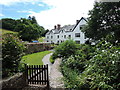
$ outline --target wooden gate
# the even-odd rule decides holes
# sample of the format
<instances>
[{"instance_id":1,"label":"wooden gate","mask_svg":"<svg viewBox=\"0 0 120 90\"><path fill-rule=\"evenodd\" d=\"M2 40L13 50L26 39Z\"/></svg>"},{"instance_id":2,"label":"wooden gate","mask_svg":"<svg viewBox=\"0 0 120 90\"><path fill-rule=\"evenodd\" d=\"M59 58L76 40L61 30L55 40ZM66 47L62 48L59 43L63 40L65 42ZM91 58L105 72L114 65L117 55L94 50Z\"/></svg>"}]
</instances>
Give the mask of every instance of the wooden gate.
<instances>
[{"instance_id":1,"label":"wooden gate","mask_svg":"<svg viewBox=\"0 0 120 90\"><path fill-rule=\"evenodd\" d=\"M25 74L26 72L26 83L29 84L33 84L46 85L49 87L49 81L48 68L48 64L46 65L25 65L26 69Z\"/></svg>"}]
</instances>

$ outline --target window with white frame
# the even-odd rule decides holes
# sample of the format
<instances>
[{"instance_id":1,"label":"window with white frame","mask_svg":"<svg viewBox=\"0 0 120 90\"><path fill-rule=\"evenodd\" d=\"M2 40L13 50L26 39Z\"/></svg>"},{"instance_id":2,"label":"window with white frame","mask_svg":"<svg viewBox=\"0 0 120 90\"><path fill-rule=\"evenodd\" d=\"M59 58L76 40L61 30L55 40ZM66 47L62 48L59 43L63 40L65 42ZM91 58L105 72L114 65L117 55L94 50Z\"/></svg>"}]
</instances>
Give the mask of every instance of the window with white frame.
<instances>
[{"instance_id":1,"label":"window with white frame","mask_svg":"<svg viewBox=\"0 0 120 90\"><path fill-rule=\"evenodd\" d=\"M80 33L75 33L75 37L80 37Z\"/></svg>"},{"instance_id":2,"label":"window with white frame","mask_svg":"<svg viewBox=\"0 0 120 90\"><path fill-rule=\"evenodd\" d=\"M64 38L66 38L66 35L64 35Z\"/></svg>"},{"instance_id":3,"label":"window with white frame","mask_svg":"<svg viewBox=\"0 0 120 90\"><path fill-rule=\"evenodd\" d=\"M71 35L68 35L69 38L71 38Z\"/></svg>"},{"instance_id":4,"label":"window with white frame","mask_svg":"<svg viewBox=\"0 0 120 90\"><path fill-rule=\"evenodd\" d=\"M53 37L54 36L51 36L51 40Z\"/></svg>"},{"instance_id":5,"label":"window with white frame","mask_svg":"<svg viewBox=\"0 0 120 90\"><path fill-rule=\"evenodd\" d=\"M78 40L74 41L78 44L80 44L80 41Z\"/></svg>"}]
</instances>

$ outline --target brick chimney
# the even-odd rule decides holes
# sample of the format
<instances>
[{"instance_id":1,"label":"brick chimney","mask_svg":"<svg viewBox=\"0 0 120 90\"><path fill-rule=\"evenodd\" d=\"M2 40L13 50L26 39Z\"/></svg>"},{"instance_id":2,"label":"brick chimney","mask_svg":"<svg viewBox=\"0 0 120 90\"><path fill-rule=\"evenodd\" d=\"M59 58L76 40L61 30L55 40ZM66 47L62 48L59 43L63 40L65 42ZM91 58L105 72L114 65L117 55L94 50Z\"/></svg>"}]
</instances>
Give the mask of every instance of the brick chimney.
<instances>
[{"instance_id":1,"label":"brick chimney","mask_svg":"<svg viewBox=\"0 0 120 90\"><path fill-rule=\"evenodd\" d=\"M57 24L57 28L58 30L62 27L61 26L60 24Z\"/></svg>"},{"instance_id":2,"label":"brick chimney","mask_svg":"<svg viewBox=\"0 0 120 90\"><path fill-rule=\"evenodd\" d=\"M55 24L54 29L57 29L57 26Z\"/></svg>"},{"instance_id":3,"label":"brick chimney","mask_svg":"<svg viewBox=\"0 0 120 90\"><path fill-rule=\"evenodd\" d=\"M76 24L78 24L79 20L76 20Z\"/></svg>"}]
</instances>

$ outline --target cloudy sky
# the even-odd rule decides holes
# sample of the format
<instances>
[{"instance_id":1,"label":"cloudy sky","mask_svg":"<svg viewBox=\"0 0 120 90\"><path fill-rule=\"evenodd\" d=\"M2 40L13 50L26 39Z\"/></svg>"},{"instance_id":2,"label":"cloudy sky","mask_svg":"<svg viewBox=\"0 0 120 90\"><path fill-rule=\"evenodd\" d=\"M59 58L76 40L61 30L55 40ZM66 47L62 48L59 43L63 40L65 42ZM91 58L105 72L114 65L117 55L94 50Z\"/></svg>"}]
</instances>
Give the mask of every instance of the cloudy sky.
<instances>
[{"instance_id":1,"label":"cloudy sky","mask_svg":"<svg viewBox=\"0 0 120 90\"><path fill-rule=\"evenodd\" d=\"M94 4L94 1L96 0L1 0L0 3L1 10L0 11L0 18L10 18L17 19L24 18L28 18L28 16L35 16L39 25L43 26L46 29L51 29L57 24L61 24L63 27L63 25L74 24L76 23L76 20L78 20L82 17L88 17L88 11L92 9Z\"/></svg>"}]
</instances>

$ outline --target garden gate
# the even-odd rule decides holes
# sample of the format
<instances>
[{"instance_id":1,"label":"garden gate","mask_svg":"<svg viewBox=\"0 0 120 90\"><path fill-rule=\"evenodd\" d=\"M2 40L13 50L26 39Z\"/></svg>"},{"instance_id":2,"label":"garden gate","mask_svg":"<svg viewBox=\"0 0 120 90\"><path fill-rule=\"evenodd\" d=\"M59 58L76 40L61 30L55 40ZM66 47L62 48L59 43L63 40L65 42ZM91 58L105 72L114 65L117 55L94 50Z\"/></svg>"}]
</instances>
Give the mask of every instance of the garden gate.
<instances>
[{"instance_id":1,"label":"garden gate","mask_svg":"<svg viewBox=\"0 0 120 90\"><path fill-rule=\"evenodd\" d=\"M25 65L26 71L25 70L26 78L26 83L29 84L36 84L43 85L47 85L48 88L49 86L49 81L48 68L48 64L46 65Z\"/></svg>"}]
</instances>

